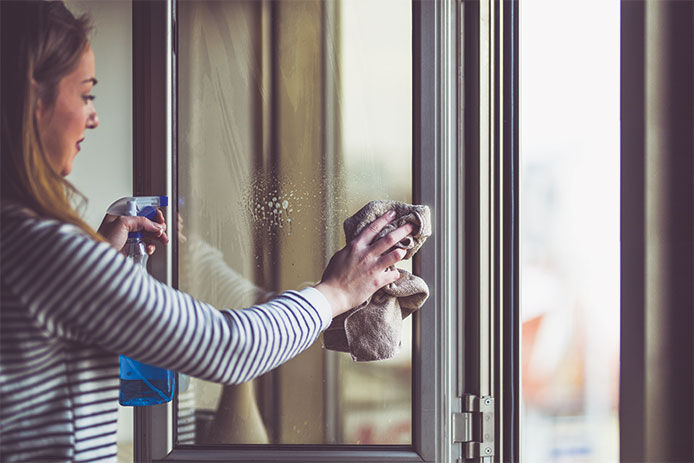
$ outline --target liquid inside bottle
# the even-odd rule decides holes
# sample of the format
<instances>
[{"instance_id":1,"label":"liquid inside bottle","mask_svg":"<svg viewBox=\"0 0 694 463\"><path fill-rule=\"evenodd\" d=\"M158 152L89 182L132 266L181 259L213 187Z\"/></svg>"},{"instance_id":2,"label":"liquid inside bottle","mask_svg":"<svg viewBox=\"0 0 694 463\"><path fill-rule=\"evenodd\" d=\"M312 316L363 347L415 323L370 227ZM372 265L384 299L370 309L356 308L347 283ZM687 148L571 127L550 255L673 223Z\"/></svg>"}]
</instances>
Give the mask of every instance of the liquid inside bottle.
<instances>
[{"instance_id":1,"label":"liquid inside bottle","mask_svg":"<svg viewBox=\"0 0 694 463\"><path fill-rule=\"evenodd\" d=\"M134 360L125 356L120 356L120 383L119 404L129 406L142 406L160 404L172 400L174 391L174 377L175 373L172 371L148 365Z\"/></svg>"},{"instance_id":2,"label":"liquid inside bottle","mask_svg":"<svg viewBox=\"0 0 694 463\"><path fill-rule=\"evenodd\" d=\"M172 371L142 363L125 356L120 356L120 380L119 403L125 406L143 406L161 404L171 401L174 393L175 373ZM127 255L137 264L145 268L148 258L144 241L142 239L142 234L138 232L129 233L125 249Z\"/></svg>"}]
</instances>

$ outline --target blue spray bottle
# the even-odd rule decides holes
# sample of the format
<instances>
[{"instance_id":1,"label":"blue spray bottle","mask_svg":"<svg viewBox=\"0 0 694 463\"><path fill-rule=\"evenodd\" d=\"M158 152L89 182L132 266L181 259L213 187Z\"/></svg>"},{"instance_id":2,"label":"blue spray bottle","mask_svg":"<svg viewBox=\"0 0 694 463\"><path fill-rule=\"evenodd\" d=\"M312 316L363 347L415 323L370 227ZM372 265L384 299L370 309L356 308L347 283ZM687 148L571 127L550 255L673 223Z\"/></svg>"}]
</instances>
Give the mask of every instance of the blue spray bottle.
<instances>
[{"instance_id":1,"label":"blue spray bottle","mask_svg":"<svg viewBox=\"0 0 694 463\"><path fill-rule=\"evenodd\" d=\"M142 363L125 356L120 356L120 383L119 404L127 406L142 406L159 404L171 401L174 393L174 384L175 372ZM118 200L109 206L107 213L114 215L127 216L144 216L151 220L157 216L157 207L164 207L168 205L168 196L149 196L147 197L126 197ZM145 268L148 256L141 232L128 233L125 250L128 257L132 259L137 264Z\"/></svg>"}]
</instances>

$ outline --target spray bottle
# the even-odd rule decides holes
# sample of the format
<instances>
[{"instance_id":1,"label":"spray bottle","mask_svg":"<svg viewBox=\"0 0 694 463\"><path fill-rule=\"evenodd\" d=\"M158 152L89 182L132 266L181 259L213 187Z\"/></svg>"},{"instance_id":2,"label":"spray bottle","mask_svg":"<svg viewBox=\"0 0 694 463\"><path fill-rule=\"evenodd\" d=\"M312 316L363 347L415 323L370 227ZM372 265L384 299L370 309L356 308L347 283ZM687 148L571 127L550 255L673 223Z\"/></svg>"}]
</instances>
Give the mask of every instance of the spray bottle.
<instances>
[{"instance_id":1,"label":"spray bottle","mask_svg":"<svg viewBox=\"0 0 694 463\"><path fill-rule=\"evenodd\" d=\"M125 356L120 356L120 383L119 404L129 406L141 406L165 403L172 400L174 391L174 382L175 372L142 363ZM147 197L127 197L119 199L109 206L107 214L123 216L144 216L151 220L157 216L157 207L164 207L168 205L168 196L149 196ZM146 247L140 232L130 232L125 247L126 255L136 263L146 269L147 258Z\"/></svg>"}]
</instances>

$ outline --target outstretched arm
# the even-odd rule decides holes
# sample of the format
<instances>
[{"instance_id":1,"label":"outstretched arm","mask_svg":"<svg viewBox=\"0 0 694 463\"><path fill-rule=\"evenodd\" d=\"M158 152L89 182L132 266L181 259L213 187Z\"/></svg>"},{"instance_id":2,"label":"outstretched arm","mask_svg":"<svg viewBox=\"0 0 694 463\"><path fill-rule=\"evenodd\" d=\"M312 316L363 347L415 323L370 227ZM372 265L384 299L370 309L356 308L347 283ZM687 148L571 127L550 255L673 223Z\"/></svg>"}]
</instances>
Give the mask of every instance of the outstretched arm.
<instances>
[{"instance_id":1,"label":"outstretched arm","mask_svg":"<svg viewBox=\"0 0 694 463\"><path fill-rule=\"evenodd\" d=\"M272 369L306 349L329 324L333 316L359 304L379 288L398 278L397 270L385 270L401 257L400 250L385 252L410 231L406 226L375 242L370 241L390 219L383 218L334 256L317 288L307 288L299 292L287 292L264 304L237 311L219 311L155 280L107 244L94 242L72 226L34 218L8 219L2 222L2 251L6 285L27 308L38 326L58 337L98 345L112 352L123 354L147 363L183 372L203 379L230 384L244 382Z\"/></svg>"}]
</instances>

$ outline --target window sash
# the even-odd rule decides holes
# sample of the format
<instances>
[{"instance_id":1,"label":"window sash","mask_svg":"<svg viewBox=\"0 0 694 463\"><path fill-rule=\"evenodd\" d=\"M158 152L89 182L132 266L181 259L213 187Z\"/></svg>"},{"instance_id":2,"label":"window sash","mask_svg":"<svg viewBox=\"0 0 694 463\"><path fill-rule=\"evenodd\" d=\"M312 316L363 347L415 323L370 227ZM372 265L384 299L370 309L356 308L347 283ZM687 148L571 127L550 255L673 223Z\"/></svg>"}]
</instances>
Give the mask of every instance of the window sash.
<instances>
[{"instance_id":1,"label":"window sash","mask_svg":"<svg viewBox=\"0 0 694 463\"><path fill-rule=\"evenodd\" d=\"M415 258L415 271L431 284L431 296L423 310L414 314L413 417L413 443L412 447L392 446L268 446L182 447L174 449L172 440L173 416L171 404L139 408L135 412L135 460L142 461L323 461L328 458L332 461L454 461L461 456L461 445L452 443L451 415L460 411L457 368L459 346L457 341L461 323L461 271L460 256L462 230L458 214L461 209L460 156L458 151L457 74L459 1L451 0L438 1L414 0L413 5L413 142L414 202L429 204L433 211L433 236ZM157 2L133 2L134 85L147 89L139 99L135 90L134 156L136 161L135 178L142 177L139 192L162 187L172 198L169 217L176 215L175 98L175 0L161 0ZM171 254L166 254L156 276L170 284L175 283L176 271ZM166 82L164 95L156 94L156 81ZM150 153L165 152L164 158L151 158ZM176 235L176 220L168 228ZM152 60L151 56L165 56L162 61Z\"/></svg>"}]
</instances>

